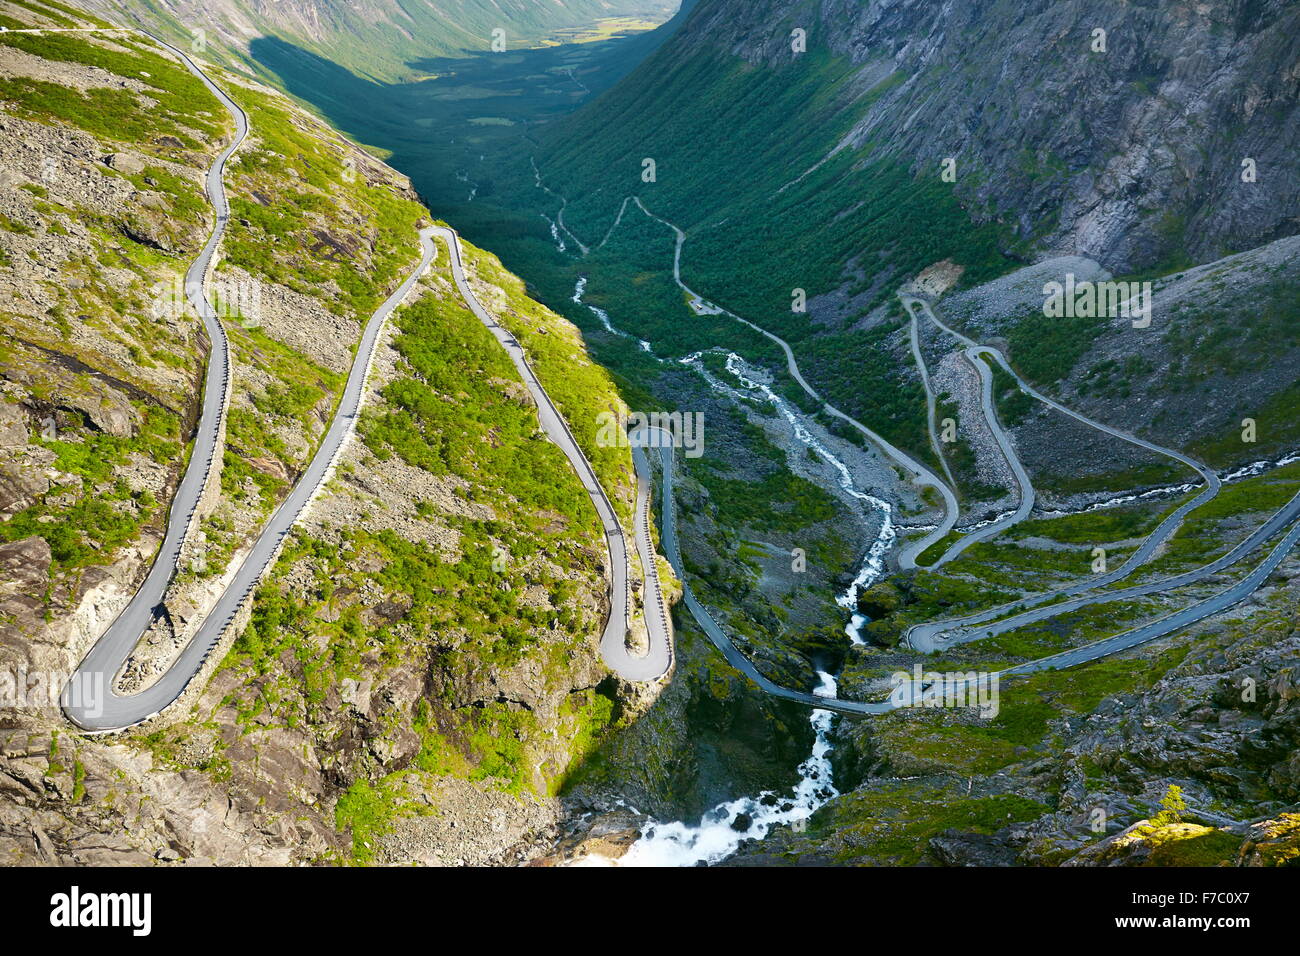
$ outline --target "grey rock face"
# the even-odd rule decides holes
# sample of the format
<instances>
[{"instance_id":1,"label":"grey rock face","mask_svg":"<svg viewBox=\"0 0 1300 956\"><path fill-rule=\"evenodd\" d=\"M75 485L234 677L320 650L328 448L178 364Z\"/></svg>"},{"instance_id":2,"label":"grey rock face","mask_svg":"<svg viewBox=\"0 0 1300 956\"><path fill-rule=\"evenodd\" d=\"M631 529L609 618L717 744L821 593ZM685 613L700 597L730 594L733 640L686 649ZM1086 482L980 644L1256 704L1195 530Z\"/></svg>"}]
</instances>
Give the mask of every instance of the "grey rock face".
<instances>
[{"instance_id":1,"label":"grey rock face","mask_svg":"<svg viewBox=\"0 0 1300 956\"><path fill-rule=\"evenodd\" d=\"M844 109L859 115L843 146L874 144L872 154L902 160L917 174L936 173L943 158L956 158L956 193L978 219L1005 222L1036 251L1090 256L1116 272L1144 268L1182 250L1199 263L1295 233L1300 212L1300 174L1294 161L1300 135L1300 75L1296 53L1300 8L1283 0L1244 4L1012 3L972 0L938 4L920 0L824 0L813 10L794 0L716 0L702 3L676 40L679 56L721 52L792 73L802 68L791 50L790 30L806 29L810 50L820 45L863 65ZM1247 158L1252 161L1256 182L1242 182Z\"/></svg>"}]
</instances>

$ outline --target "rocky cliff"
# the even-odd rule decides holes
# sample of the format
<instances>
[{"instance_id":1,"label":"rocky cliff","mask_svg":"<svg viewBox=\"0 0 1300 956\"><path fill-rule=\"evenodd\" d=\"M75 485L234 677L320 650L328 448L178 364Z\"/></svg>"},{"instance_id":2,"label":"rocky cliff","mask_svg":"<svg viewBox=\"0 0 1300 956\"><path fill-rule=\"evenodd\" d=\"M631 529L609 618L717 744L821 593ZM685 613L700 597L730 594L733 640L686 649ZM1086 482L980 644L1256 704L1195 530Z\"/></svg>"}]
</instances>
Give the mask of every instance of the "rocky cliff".
<instances>
[{"instance_id":1,"label":"rocky cliff","mask_svg":"<svg viewBox=\"0 0 1300 956\"><path fill-rule=\"evenodd\" d=\"M860 150L859 162L895 156L917 177L938 176L947 157L955 160L955 192L975 218L1004 224L1017 251L1085 255L1116 271L1137 271L1170 261L1202 262L1296 233L1300 226L1300 182L1293 161L1300 129L1300 10L1285 0L1238 0L1228 3L1023 2L972 0L938 4L919 0L732 1L704 0L670 45L630 83L684 68L694 57L726 55L799 84L806 67L792 48L792 31L804 30L808 50L823 49L854 64L835 91L837 107L852 123L834 149ZM792 111L783 130L794 144L801 116ZM806 156L807 169L826 156Z\"/></svg>"}]
</instances>

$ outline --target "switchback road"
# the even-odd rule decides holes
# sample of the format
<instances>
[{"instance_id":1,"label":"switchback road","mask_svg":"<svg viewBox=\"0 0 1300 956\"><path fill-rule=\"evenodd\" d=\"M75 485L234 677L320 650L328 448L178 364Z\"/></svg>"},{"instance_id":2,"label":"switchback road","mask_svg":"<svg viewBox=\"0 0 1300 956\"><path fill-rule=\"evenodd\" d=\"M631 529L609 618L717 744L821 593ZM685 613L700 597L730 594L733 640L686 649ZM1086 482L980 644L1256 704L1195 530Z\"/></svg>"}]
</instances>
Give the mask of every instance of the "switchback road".
<instances>
[{"instance_id":1,"label":"switchback road","mask_svg":"<svg viewBox=\"0 0 1300 956\"><path fill-rule=\"evenodd\" d=\"M1291 522L1286 535L1246 577L1209 598L1174 613L1113 636L1051 656L1011 667L996 673L999 682L1005 678L1088 663L1164 637L1241 603L1260 587L1300 541L1300 494L1244 542L1213 566L1216 571L1227 569ZM764 676L733 642L694 594L681 559L673 493L673 454L670 440L666 439L659 444L662 480L661 528L664 551L683 584L683 602L706 635L728 661L766 693L782 699L850 715L880 715L905 706L915 706L935 692L933 688L910 681L901 685L890 701L864 702L829 698L779 685ZM1045 617L1063 613L1060 604L1042 609ZM1189 580L1198 580L1215 571L1202 569L1190 573ZM1097 597L1101 600L1120 599L1120 591ZM644 450L634 446L633 455L644 461ZM954 690L961 686L959 681L944 690ZM991 675L980 675L986 683Z\"/></svg>"},{"instance_id":2,"label":"switchback road","mask_svg":"<svg viewBox=\"0 0 1300 956\"><path fill-rule=\"evenodd\" d=\"M1221 488L1221 480L1213 470L1178 451L1163 447L1089 418L1043 395L1022 378L999 351L982 345L952 329L938 318L927 301L912 295L902 295L902 299L909 312L919 307L941 329L965 345L971 355L995 361L1015 379L1020 389L1041 403L1090 427L1116 438L1174 460L1197 472L1205 480L1205 488L1167 516L1128 559L1113 570L1082 580L1064 588L1025 597L1001 606L958 618L916 625L908 631L907 640L914 649L927 653L961 640L963 629L987 623L1015 612L1105 587L1130 575L1149 560L1182 523L1187 514L1214 498ZM1005 454L1018 463L1001 427L995 433ZM985 379L984 402L993 402ZM996 420L995 411L990 408L986 410ZM979 632L979 637L988 636L988 632Z\"/></svg>"},{"instance_id":3,"label":"switchback road","mask_svg":"<svg viewBox=\"0 0 1300 956\"><path fill-rule=\"evenodd\" d=\"M218 156L206 174L205 191L216 216L214 227L205 245L185 275L185 295L202 320L210 344L201 408L190 458L173 499L162 544L142 585L95 645L79 668L80 674L100 673L107 689L140 637L153 621L175 571L186 538L215 461L226 404L230 373L229 347L225 331L205 292L207 275L228 222L229 210L222 179L226 164L248 135L248 117L187 55L168 44L152 39L176 55L232 115L237 130L232 141ZM67 708L69 717L87 729L113 729L109 726L93 728L80 721L89 719L84 706L80 712ZM104 705L117 709L111 699ZM111 720L120 719L120 711Z\"/></svg>"},{"instance_id":4,"label":"switchback road","mask_svg":"<svg viewBox=\"0 0 1300 956\"><path fill-rule=\"evenodd\" d=\"M224 330L206 295L206 280L230 214L222 177L227 160L248 134L248 117L186 54L153 38L178 56L235 117L237 135L208 171L205 190L217 216L213 233L186 275L186 296L202 318L212 344L205 380L203 406L190 460L170 509L164 541L141 588L87 654L62 696L64 713L74 724L90 732L109 732L133 726L161 712L184 692L279 552L284 538L331 474L334 463L355 426L375 348L384 322L415 284L436 253L429 229L420 234L422 257L418 266L367 321L340 402L324 439L297 483L273 514L228 585L166 672L147 688L130 695L119 695L113 688L122 667L158 614L216 456L221 419L228 399L229 350ZM85 695L87 687L102 688L102 694Z\"/></svg>"},{"instance_id":5,"label":"switchback road","mask_svg":"<svg viewBox=\"0 0 1300 956\"><path fill-rule=\"evenodd\" d=\"M449 227L439 226L433 232L449 246L452 276L465 303L507 353L536 404L540 424L549 439L564 453L592 502L604 530L608 551L611 582L609 617L600 642L601 655L607 666L627 680L652 681L666 674L674 662L671 627L661 589L648 527L648 493L644 482L638 481L635 533L645 579L644 609L649 641L648 653L637 657L626 646L632 610L627 539L612 504L563 417L530 367L524 350L512 334L493 319L475 295L466 277L457 233Z\"/></svg>"}]
</instances>

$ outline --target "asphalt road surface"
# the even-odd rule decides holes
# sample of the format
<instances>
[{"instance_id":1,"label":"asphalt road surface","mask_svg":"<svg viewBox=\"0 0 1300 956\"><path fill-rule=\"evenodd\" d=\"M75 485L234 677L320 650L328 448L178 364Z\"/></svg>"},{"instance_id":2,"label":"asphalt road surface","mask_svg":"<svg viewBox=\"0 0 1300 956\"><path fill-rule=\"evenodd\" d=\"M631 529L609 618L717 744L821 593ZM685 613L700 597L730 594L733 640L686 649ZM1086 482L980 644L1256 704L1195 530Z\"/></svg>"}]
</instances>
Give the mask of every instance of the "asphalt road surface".
<instances>
[{"instance_id":1,"label":"asphalt road surface","mask_svg":"<svg viewBox=\"0 0 1300 956\"><path fill-rule=\"evenodd\" d=\"M609 617L599 644L603 661L616 673L631 681L652 681L666 674L673 662L672 634L650 545L647 515L649 497L639 482L635 531L646 578L645 617L649 639L647 654L635 656L626 645L630 622L629 554L626 537L612 505L565 420L533 372L518 341L489 314L476 297L465 276L458 236L450 227L435 227L434 233L448 245L453 278L466 304L505 350L536 403L541 428L566 456L591 500L600 519L608 547L611 584Z\"/></svg>"},{"instance_id":2,"label":"asphalt road surface","mask_svg":"<svg viewBox=\"0 0 1300 956\"><path fill-rule=\"evenodd\" d=\"M1006 615L1065 597L1070 597L1101 588L1127 577L1149 560L1182 523L1187 514L1214 498L1219 492L1221 481L1216 473L1201 463L1173 449L1168 449L1091 419L1066 407L1043 395L1022 379L998 351L982 345L952 329L938 319L928 302L916 296L903 295L903 303L910 311L919 306L937 326L964 344L972 354L998 362L1006 372L1014 377L1022 391L1046 405L1090 427L1178 462L1197 472L1205 480L1205 488L1167 516L1126 561L1114 569L1082 580L1064 588L1029 596L1001 606L957 618L916 625L908 631L907 640L914 649L927 653L961 641L964 629L988 623ZM975 640L989 635L987 631L978 631ZM1005 433L999 428L996 434L1006 441ZM991 397L986 388L985 400L991 403ZM1005 451L1012 451L1007 443Z\"/></svg>"},{"instance_id":3,"label":"asphalt road surface","mask_svg":"<svg viewBox=\"0 0 1300 956\"><path fill-rule=\"evenodd\" d=\"M919 323L913 311L909 325L909 342L915 364L920 376L926 398L928 431L932 450L941 464L949 486L955 490L957 484L943 450L937 427L937 401L920 343Z\"/></svg>"},{"instance_id":4,"label":"asphalt road surface","mask_svg":"<svg viewBox=\"0 0 1300 956\"><path fill-rule=\"evenodd\" d=\"M997 673L999 682L1008 677L1073 666L1097 660L1166 636L1244 601L1262 585L1300 540L1300 494L1247 539L1213 565L1187 574L1185 584L1227 568L1291 523L1285 536L1247 577L1217 594L1167 616L1113 636L1059 654L1018 665ZM659 448L662 475L661 540L667 557L683 584L683 601L703 631L730 663L748 677L762 690L775 697L850 715L880 715L905 706L914 706L935 693L935 687L911 681L901 684L893 700L866 702L833 699L779 685L764 676L734 644L693 593L681 560L673 494L673 454L670 442L663 442ZM1062 613L1063 604L1040 609L1044 618ZM1092 600L1117 600L1127 592L1112 592ZM1165 582L1155 582L1146 593L1171 586ZM960 683L948 686L948 691L962 687Z\"/></svg>"},{"instance_id":5,"label":"asphalt road surface","mask_svg":"<svg viewBox=\"0 0 1300 956\"><path fill-rule=\"evenodd\" d=\"M957 626L985 622L1015 611L1095 590L1126 577L1147 561L1191 512L1216 496L1222 483L1213 471L1187 456L1087 418L1038 392L1018 375L1000 352L967 338L940 321L924 298L903 294L902 299L913 319L912 344L924 380L927 376L916 335L916 308L921 307L938 327L966 345L968 356L980 375L983 411L991 430L1020 487L1020 504L1013 513L969 534L949 548L937 563L946 563L978 540L984 540L1027 518L1036 502L1032 483L997 416L992 394L992 375L985 359L997 361L1027 395L1086 425L1195 469L1205 481L1204 489L1165 518L1127 561L1112 571L1059 590L1024 598L1011 604L955 620L918 625L909 632L908 639L917 650L931 651L958 641ZM1284 559L1300 537L1299 496L1217 562L1187 574L1126 590L1094 594L1074 602L1059 603L1033 611L1034 620L1055 616L1077 606L1114 600L1139 592L1154 593L1201 579L1234 564L1293 520L1297 521L1263 562L1238 584L1178 612L1098 642L1002 671L1007 676L1089 662L1158 638L1244 601ZM681 562L672 490L673 458L670 440L648 442L659 447L663 475L662 545L684 588L684 604L723 656L767 693L777 697L848 714L878 714L917 702L928 694L925 686L907 685L901 701L868 703L831 699L774 684L739 651L693 593ZM735 319L767 337L782 349L792 378L829 413L859 429L899 465L916 475L917 484L936 488L945 500L944 522L924 538L905 547L897 559L901 569L916 567L916 557L956 526L958 506L952 490L934 474L866 427L828 404L802 377L790 345L776 335L700 297L681 280L681 262L685 233L675 225L651 213L637 196L634 200L644 213L675 232L674 278L691 301ZM643 513L641 494L650 474L643 449L633 447L638 477L638 514ZM934 434L933 397L926 381L932 439ZM642 555L648 578L653 564ZM988 634L973 632L972 640ZM940 633L951 640L939 643Z\"/></svg>"},{"instance_id":6,"label":"asphalt road surface","mask_svg":"<svg viewBox=\"0 0 1300 956\"><path fill-rule=\"evenodd\" d=\"M164 539L145 582L84 659L64 695L65 714L90 733L118 730L143 722L177 700L200 669L279 552L292 527L324 485L356 424L374 351L384 323L436 256L435 235L446 243L453 277L468 306L507 352L537 404L540 426L567 457L592 501L605 532L610 561L610 615L600 642L602 657L610 668L628 680L652 681L667 673L673 662L672 631L655 563L648 518L650 468L643 446L658 447L663 467L663 547L683 583L685 605L729 662L772 696L847 714L882 714L896 708L897 703L844 701L777 685L765 677L734 645L692 592L681 562L672 492L673 462L671 435L647 428L631 436L637 479L635 542L645 574L645 619L650 645L645 655L634 655L627 646L631 604L627 540L611 504L564 419L532 371L519 342L487 313L467 283L457 233L441 225L420 231L421 264L368 320L341 401L325 438L298 482L274 513L230 583L168 670L144 691L121 696L112 689L115 677L157 615L214 460L229 380L229 347L220 322L205 294L206 278L230 214L222 179L226 162L248 134L247 116L188 56L165 43L225 106L236 120L236 136L207 172L206 193L217 215L213 233L186 274L186 296L202 318L212 344L193 451L170 510ZM1003 671L1007 676L1083 663L1150 641L1231 607L1257 589L1300 540L1300 494L1234 550L1206 567L1159 582L1030 610L1018 616L1028 621L1055 616L1078 606L1177 587L1223 570L1293 521L1284 538L1246 578L1214 596L1161 619L1098 642ZM1218 493L1218 477L1187 457L1088 419L1037 393L1014 372L1000 354L958 335L938 321L925 300L911 299L909 311L919 304L941 328L964 340L978 369L985 354L999 361L1029 395L1083 423L1189 465L1207 479L1207 489L1166 519L1110 580L1116 580L1143 563L1186 514ZM950 531L957 519L957 502L950 488L927 469L858 422L823 402L825 409L863 432L921 483L938 489L947 511L940 526L899 555L900 567L915 567L915 557ZM991 375L982 368L984 409L1000 446L1022 485L1022 512L1032 507L1032 488L997 421L991 398ZM778 337L729 312L782 347L791 374L814 399L821 397L803 380L789 345ZM953 623L935 622L929 634L908 633L914 647L943 646L933 636ZM679 286L697 298L679 279L683 232L668 223L677 235L675 269ZM102 685L105 694L88 699L73 689ZM1080 587L1094 590L1110 581L1098 575ZM1067 589L1027 600L1037 603L1070 593ZM1019 625L1007 621L985 629L991 634ZM924 688L913 687L907 697L924 696Z\"/></svg>"},{"instance_id":7,"label":"asphalt road surface","mask_svg":"<svg viewBox=\"0 0 1300 956\"><path fill-rule=\"evenodd\" d=\"M221 175L227 161L248 133L247 116L183 53L166 44L236 117L237 136L208 171L205 189L217 215L215 230L186 275L186 296L201 315L213 346L205 379L204 400L191 458L170 510L164 541L143 585L92 648L63 692L63 710L71 721L88 732L109 732L133 726L161 712L184 692L280 550L284 538L330 476L338 456L355 427L373 354L385 320L411 289L436 255L431 228L420 232L421 263L368 320L337 409L324 439L297 483L271 517L224 592L165 673L150 686L134 694L120 695L113 690L114 681L142 636L157 617L185 537L213 463L229 373L229 352L224 330L205 294L206 277L230 214ZM102 688L102 694L87 695L86 688Z\"/></svg>"},{"instance_id":8,"label":"asphalt road surface","mask_svg":"<svg viewBox=\"0 0 1300 956\"><path fill-rule=\"evenodd\" d=\"M1094 605L1133 599L1191 585L1207 577L1226 571L1300 518L1300 495L1297 495L1241 542L1216 560L1190 571L1126 588L1094 592L1055 603L1036 607L982 626L967 626L936 634L926 633L927 646L937 650L984 639ZM1238 598L1220 605L1220 609L1237 602ZM915 630L908 640L915 638Z\"/></svg>"},{"instance_id":9,"label":"asphalt road surface","mask_svg":"<svg viewBox=\"0 0 1300 956\"><path fill-rule=\"evenodd\" d=\"M1019 499L1017 508L1008 515L963 535L927 568L934 570L954 559L975 543L993 537L1027 517L1032 511L1036 498L1033 486L998 418L992 398L992 373L981 357L984 349L972 343L966 350L967 357L981 379L983 416L1017 483ZM911 299L904 296L902 300L910 315L909 334L911 350L926 394L928 427L932 448L943 465L949 486L955 490L956 484L942 450L936 426L936 400L920 344L919 320Z\"/></svg>"},{"instance_id":10,"label":"asphalt road surface","mask_svg":"<svg viewBox=\"0 0 1300 956\"><path fill-rule=\"evenodd\" d=\"M862 715L886 713L895 708L890 702L870 703L840 700L778 685L763 675L735 645L694 595L682 562L677 532L673 488L673 450L671 436L659 429L645 429L644 433L659 432L659 437L651 444L648 433L642 438L648 446L657 447L661 462L661 542L667 558L682 582L684 603L706 635L732 666L743 673L766 693L779 698L843 713ZM649 477L645 451L634 445L633 453L638 462L638 479L641 486Z\"/></svg>"},{"instance_id":11,"label":"asphalt road surface","mask_svg":"<svg viewBox=\"0 0 1300 956\"><path fill-rule=\"evenodd\" d=\"M229 347L224 329L205 294L206 276L230 215L222 178L226 162L248 135L248 116L182 52L153 38L178 56L230 112L236 124L236 134L229 146L221 152L207 172L205 189L216 216L213 232L185 276L185 295L202 319L210 343L201 414L197 423L190 460L182 477L170 509L164 539L143 584L81 664L80 673L104 673L106 690L140 637L153 621L176 567L189 527L214 463L229 380ZM108 726L93 728L81 722L88 719L85 709L65 708L71 720L88 729L115 729ZM101 702L116 712L115 700Z\"/></svg>"},{"instance_id":12,"label":"asphalt road surface","mask_svg":"<svg viewBox=\"0 0 1300 956\"><path fill-rule=\"evenodd\" d=\"M1295 519L1300 512L1300 495L1283 510L1294 523L1282 539L1244 579L1211 597L1159 619L1102 640L1057 654L1012 667L1001 673L1008 676L1069 667L1099 659L1152 641L1222 612L1244 601L1264 583L1300 541L1300 520ZM1282 511L1270 519L1269 525L1282 524Z\"/></svg>"},{"instance_id":13,"label":"asphalt road surface","mask_svg":"<svg viewBox=\"0 0 1300 956\"><path fill-rule=\"evenodd\" d=\"M950 546L930 568L935 569L953 560L974 544L992 538L1029 517L1036 501L1036 494L1029 476L1017 454L997 415L992 395L992 372L984 360L983 353L989 351L978 347L967 348L967 357L976 370L981 380L981 404L986 423L1017 484L1019 498L1017 508L1010 514L965 534Z\"/></svg>"}]
</instances>

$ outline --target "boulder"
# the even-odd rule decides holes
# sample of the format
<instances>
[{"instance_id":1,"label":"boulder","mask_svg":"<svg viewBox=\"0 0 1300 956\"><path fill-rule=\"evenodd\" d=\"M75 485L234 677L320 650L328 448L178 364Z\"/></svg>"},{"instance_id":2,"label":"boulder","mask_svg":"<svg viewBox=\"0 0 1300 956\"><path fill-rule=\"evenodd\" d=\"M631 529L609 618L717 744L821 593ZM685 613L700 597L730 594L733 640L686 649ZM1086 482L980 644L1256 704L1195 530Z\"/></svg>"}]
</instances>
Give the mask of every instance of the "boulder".
<instances>
[{"instance_id":1,"label":"boulder","mask_svg":"<svg viewBox=\"0 0 1300 956\"><path fill-rule=\"evenodd\" d=\"M16 463L0 463L0 513L14 514L30 506L42 495L49 491L52 482L42 472L31 468L22 467Z\"/></svg>"},{"instance_id":2,"label":"boulder","mask_svg":"<svg viewBox=\"0 0 1300 956\"><path fill-rule=\"evenodd\" d=\"M1009 842L1004 834L982 834L949 829L930 839L929 850L941 864L949 866L1010 866L1015 864L1018 850Z\"/></svg>"},{"instance_id":3,"label":"boulder","mask_svg":"<svg viewBox=\"0 0 1300 956\"><path fill-rule=\"evenodd\" d=\"M27 426L27 417L20 406L5 402L0 404L0 447L21 447L27 444L29 437L29 432Z\"/></svg>"},{"instance_id":4,"label":"boulder","mask_svg":"<svg viewBox=\"0 0 1300 956\"><path fill-rule=\"evenodd\" d=\"M289 476L284 464L279 459L269 456L252 456L245 459L247 464L258 472L284 482L288 482Z\"/></svg>"},{"instance_id":5,"label":"boulder","mask_svg":"<svg viewBox=\"0 0 1300 956\"><path fill-rule=\"evenodd\" d=\"M1286 812L1273 819L1257 822L1249 826L1239 860L1241 866L1293 866L1300 862L1300 812Z\"/></svg>"},{"instance_id":6,"label":"boulder","mask_svg":"<svg viewBox=\"0 0 1300 956\"><path fill-rule=\"evenodd\" d=\"M117 152L104 157L104 164L125 175L136 175L142 173L146 165L142 156L128 152Z\"/></svg>"}]
</instances>

